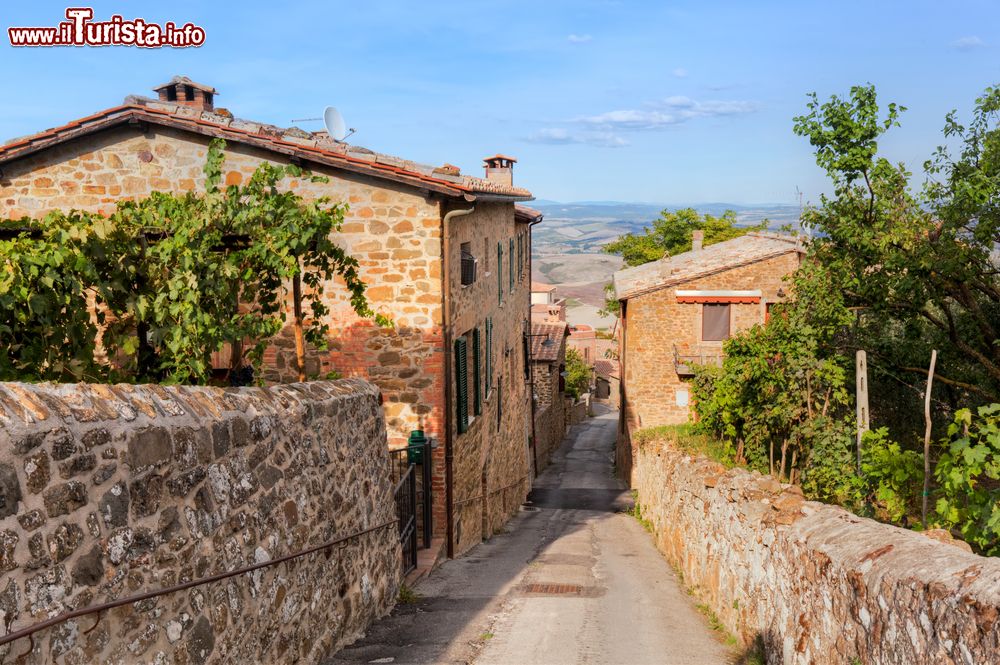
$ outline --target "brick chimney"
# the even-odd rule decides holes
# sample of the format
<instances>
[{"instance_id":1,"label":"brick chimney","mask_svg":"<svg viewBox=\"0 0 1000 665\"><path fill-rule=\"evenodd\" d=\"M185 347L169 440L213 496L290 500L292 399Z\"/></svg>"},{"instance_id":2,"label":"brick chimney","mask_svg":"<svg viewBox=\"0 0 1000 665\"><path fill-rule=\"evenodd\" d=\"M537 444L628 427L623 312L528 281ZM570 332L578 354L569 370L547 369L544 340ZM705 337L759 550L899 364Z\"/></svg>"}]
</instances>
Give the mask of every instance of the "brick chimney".
<instances>
[{"instance_id":1,"label":"brick chimney","mask_svg":"<svg viewBox=\"0 0 1000 665\"><path fill-rule=\"evenodd\" d=\"M517 160L511 157L498 154L484 159L486 175L486 179L501 184L508 185L512 185L512 177L513 165Z\"/></svg>"},{"instance_id":2,"label":"brick chimney","mask_svg":"<svg viewBox=\"0 0 1000 665\"><path fill-rule=\"evenodd\" d=\"M704 231L702 230L694 230L692 233L692 251L699 251L703 249Z\"/></svg>"},{"instance_id":3,"label":"brick chimney","mask_svg":"<svg viewBox=\"0 0 1000 665\"><path fill-rule=\"evenodd\" d=\"M166 84L153 88L158 94L160 101L189 106L207 111L214 111L214 96L218 93L213 87L197 83L184 76L175 76Z\"/></svg>"}]
</instances>

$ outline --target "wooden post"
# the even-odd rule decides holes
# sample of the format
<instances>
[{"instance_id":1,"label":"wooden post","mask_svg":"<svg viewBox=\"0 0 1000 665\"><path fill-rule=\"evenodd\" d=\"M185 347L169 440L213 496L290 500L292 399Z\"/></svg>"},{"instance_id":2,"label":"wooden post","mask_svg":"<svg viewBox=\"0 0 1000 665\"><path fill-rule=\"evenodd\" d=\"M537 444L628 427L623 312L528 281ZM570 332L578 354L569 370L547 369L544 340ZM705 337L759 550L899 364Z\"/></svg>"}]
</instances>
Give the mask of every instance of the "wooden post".
<instances>
[{"instance_id":1,"label":"wooden post","mask_svg":"<svg viewBox=\"0 0 1000 665\"><path fill-rule=\"evenodd\" d=\"M862 461L862 441L864 433L870 429L868 390L868 380L866 354L866 350L857 350L856 355L856 389L857 431L856 440L858 473L860 474Z\"/></svg>"},{"instance_id":2,"label":"wooden post","mask_svg":"<svg viewBox=\"0 0 1000 665\"><path fill-rule=\"evenodd\" d=\"M295 337L296 359L296 365L298 372L298 382L306 382L305 361L304 336L303 328L301 279L300 272L297 272L293 278L294 331Z\"/></svg>"},{"instance_id":3,"label":"wooden post","mask_svg":"<svg viewBox=\"0 0 1000 665\"><path fill-rule=\"evenodd\" d=\"M931 430L932 425L930 407L932 389L932 385L936 362L937 352L935 348L932 353L928 375L924 404L925 418L924 461L924 479L922 497L922 525L925 530L927 526L928 501L930 478L930 461L929 457Z\"/></svg>"}]
</instances>

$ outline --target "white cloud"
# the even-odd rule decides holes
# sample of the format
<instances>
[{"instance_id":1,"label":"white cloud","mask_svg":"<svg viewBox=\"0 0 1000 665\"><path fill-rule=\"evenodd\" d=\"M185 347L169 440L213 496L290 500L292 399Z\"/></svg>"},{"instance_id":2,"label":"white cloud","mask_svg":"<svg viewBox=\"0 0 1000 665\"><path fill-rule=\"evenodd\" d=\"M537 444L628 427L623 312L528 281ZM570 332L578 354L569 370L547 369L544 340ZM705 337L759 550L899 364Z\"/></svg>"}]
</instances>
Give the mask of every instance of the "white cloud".
<instances>
[{"instance_id":1,"label":"white cloud","mask_svg":"<svg viewBox=\"0 0 1000 665\"><path fill-rule=\"evenodd\" d=\"M674 77L680 78L684 78L688 76L688 71L682 67L677 68L673 69L672 73Z\"/></svg>"},{"instance_id":2,"label":"white cloud","mask_svg":"<svg viewBox=\"0 0 1000 665\"><path fill-rule=\"evenodd\" d=\"M953 47L960 50L971 50L983 47L987 44L978 36L966 36L958 39L951 43Z\"/></svg>"},{"instance_id":3,"label":"white cloud","mask_svg":"<svg viewBox=\"0 0 1000 665\"><path fill-rule=\"evenodd\" d=\"M571 132L563 128L548 128L539 130L527 138L529 142L542 144L555 145L586 144L601 147L609 147L614 148L628 146L629 142L623 138L611 132L603 131L593 131Z\"/></svg>"},{"instance_id":4,"label":"white cloud","mask_svg":"<svg viewBox=\"0 0 1000 665\"><path fill-rule=\"evenodd\" d=\"M581 44L589 42L593 39L591 35L587 34L579 35L575 34L571 34L567 37L567 41L573 44Z\"/></svg>"},{"instance_id":5,"label":"white cloud","mask_svg":"<svg viewBox=\"0 0 1000 665\"><path fill-rule=\"evenodd\" d=\"M686 122L697 118L739 115L753 112L758 107L751 101L709 101L701 102L682 96L673 96L648 104L646 109L628 109L611 111L596 115L577 118L577 122L606 131L619 130L653 130Z\"/></svg>"}]
</instances>

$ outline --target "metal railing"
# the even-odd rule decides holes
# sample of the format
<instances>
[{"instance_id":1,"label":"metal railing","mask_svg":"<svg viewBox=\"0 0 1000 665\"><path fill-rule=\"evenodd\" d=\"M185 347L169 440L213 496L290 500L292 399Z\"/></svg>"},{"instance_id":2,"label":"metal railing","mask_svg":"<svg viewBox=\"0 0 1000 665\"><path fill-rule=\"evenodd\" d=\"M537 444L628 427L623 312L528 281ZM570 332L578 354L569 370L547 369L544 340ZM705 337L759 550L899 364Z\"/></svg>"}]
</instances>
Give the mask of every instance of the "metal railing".
<instances>
[{"instance_id":1,"label":"metal railing","mask_svg":"<svg viewBox=\"0 0 1000 665\"><path fill-rule=\"evenodd\" d=\"M357 531L290 554L283 555L266 561L203 577L175 585L69 611L0 637L0 646L28 636L31 640L28 650L18 658L25 656L34 649L34 634L42 630L62 623L71 619L93 614L99 615L96 623L83 633L88 633L100 623L101 613L107 610L131 604L256 571L260 569L270 567L321 551L326 551L328 558L330 549L360 536L371 533L396 523L395 518L363 530Z\"/></svg>"},{"instance_id":2,"label":"metal railing","mask_svg":"<svg viewBox=\"0 0 1000 665\"><path fill-rule=\"evenodd\" d=\"M395 488L395 498L400 529L400 539L404 557L404 573L415 567L418 545L418 534L421 535L419 546L425 549L430 548L433 534L432 447L432 442L428 439L425 443L389 451L390 459L390 475Z\"/></svg>"},{"instance_id":3,"label":"metal railing","mask_svg":"<svg viewBox=\"0 0 1000 665\"><path fill-rule=\"evenodd\" d=\"M673 345L674 363L676 373L680 376L694 376L694 367L700 365L721 366L723 358L722 353L707 353L703 352L691 354L681 354L676 345Z\"/></svg>"}]
</instances>

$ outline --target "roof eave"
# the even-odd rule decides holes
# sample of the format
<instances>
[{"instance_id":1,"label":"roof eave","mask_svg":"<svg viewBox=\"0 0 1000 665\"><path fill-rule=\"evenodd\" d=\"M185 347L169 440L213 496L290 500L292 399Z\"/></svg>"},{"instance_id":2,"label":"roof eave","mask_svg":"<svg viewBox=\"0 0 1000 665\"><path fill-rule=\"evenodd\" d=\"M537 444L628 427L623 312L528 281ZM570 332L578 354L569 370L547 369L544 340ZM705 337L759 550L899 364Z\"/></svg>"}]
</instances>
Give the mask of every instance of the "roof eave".
<instances>
[{"instance_id":1,"label":"roof eave","mask_svg":"<svg viewBox=\"0 0 1000 665\"><path fill-rule=\"evenodd\" d=\"M431 178L405 172L398 168L316 148L308 150L297 144L277 138L258 136L199 118L178 118L169 113L134 105L124 105L105 110L56 128L32 135L7 146L0 146L0 165L22 159L68 141L136 121L229 140L301 160L368 176L405 184L421 190L451 197L461 197L470 202L502 202L511 203L534 200L530 194L521 195L479 192Z\"/></svg>"}]
</instances>

